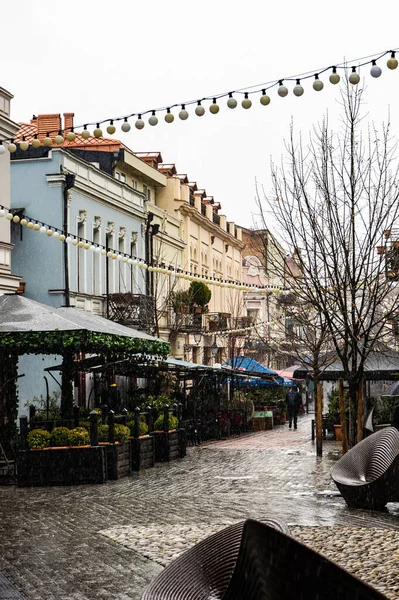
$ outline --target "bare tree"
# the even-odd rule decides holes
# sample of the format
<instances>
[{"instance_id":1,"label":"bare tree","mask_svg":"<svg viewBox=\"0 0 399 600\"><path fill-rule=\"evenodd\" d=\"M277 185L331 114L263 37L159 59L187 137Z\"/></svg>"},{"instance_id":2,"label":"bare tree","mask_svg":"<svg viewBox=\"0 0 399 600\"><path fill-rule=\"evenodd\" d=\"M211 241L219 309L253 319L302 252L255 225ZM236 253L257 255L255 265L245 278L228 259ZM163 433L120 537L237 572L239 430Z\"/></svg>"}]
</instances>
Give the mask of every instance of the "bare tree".
<instances>
[{"instance_id":1,"label":"bare tree","mask_svg":"<svg viewBox=\"0 0 399 600\"><path fill-rule=\"evenodd\" d=\"M279 167L272 164L273 192L258 199L263 222L268 223L270 214L276 223L282 244L295 252L295 256L301 275L290 279L289 286L299 300L311 306L325 325L333 344L349 386L350 408L350 423L349 444L354 445L361 436L360 415L358 407L366 360L376 341L381 341L390 329L387 322L397 315L399 301L394 278L388 279L385 272L385 256L376 252L385 231L390 230L397 219L399 206L398 167L395 154L397 144L391 140L389 122L378 131L370 124L365 135L361 114L363 90L352 86L348 81L342 93L342 127L338 133L331 132L327 117L314 129L306 146L294 134L293 126L287 146L288 162Z\"/></svg>"}]
</instances>

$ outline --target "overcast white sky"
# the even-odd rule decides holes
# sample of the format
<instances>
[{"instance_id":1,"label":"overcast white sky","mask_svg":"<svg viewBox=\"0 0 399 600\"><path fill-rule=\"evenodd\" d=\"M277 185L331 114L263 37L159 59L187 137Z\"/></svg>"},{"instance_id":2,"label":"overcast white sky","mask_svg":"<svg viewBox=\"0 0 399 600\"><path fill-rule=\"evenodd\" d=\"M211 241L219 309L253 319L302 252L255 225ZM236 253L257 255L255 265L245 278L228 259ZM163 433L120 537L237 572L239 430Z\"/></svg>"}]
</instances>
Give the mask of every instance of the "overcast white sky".
<instances>
[{"instance_id":1,"label":"overcast white sky","mask_svg":"<svg viewBox=\"0 0 399 600\"><path fill-rule=\"evenodd\" d=\"M287 0L283 2L207 0L196 1L168 0L106 2L102 0L68 0L62 3L51 0L1 0L2 48L0 85L13 93L12 116L15 121L29 121L32 114L74 112L76 124L137 112L225 92L325 67L333 64L399 47L399 5L394 2L384 5L358 0L337 0L333 3ZM273 102L267 107L260 106L258 95L252 97L253 105L250 110L226 108L226 99L220 100L220 114L197 117L192 106L189 119L182 123L177 117L173 124L166 124L161 113L157 126L115 135L135 151L161 151L164 162L174 162L179 173L184 173L222 204L222 214L239 224L250 226L256 212L254 180L270 189L269 158L279 161L293 116L297 129L306 133L328 108L333 125L339 97L338 86L331 86L325 73L325 89L318 93L313 90L311 81L304 82L305 94L298 98L291 94L281 99L274 88L270 93ZM399 69L391 72L385 68L380 79L372 79L365 68L363 72L367 85L366 100L370 117L378 124L385 120L390 106L393 132L399 138Z\"/></svg>"}]
</instances>

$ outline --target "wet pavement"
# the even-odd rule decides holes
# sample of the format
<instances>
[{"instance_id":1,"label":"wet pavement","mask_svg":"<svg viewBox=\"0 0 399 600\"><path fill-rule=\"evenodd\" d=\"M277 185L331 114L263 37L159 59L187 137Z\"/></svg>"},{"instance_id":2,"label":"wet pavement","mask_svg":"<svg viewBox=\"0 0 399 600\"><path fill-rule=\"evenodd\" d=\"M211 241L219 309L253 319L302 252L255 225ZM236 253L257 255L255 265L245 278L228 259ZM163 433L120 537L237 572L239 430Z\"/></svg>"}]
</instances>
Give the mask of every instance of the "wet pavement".
<instances>
[{"instance_id":1,"label":"wet pavement","mask_svg":"<svg viewBox=\"0 0 399 600\"><path fill-rule=\"evenodd\" d=\"M162 568L161 563L147 551L155 536L163 535L157 550L165 542L177 553L185 548L184 531L207 533L222 528L225 524L250 517L258 520L272 514L283 519L292 526L383 528L399 530L398 505L392 506L390 514L348 510L330 478L330 469L339 456L339 447L336 441L325 441L323 458L316 459L314 445L310 440L310 415L300 418L297 432L288 430L288 426L188 448L188 457L104 485L71 487L33 488L0 487L0 568L30 600L100 600L112 598L116 600L139 599L144 588ZM119 536L127 530L136 542L126 543L127 536Z\"/></svg>"}]
</instances>

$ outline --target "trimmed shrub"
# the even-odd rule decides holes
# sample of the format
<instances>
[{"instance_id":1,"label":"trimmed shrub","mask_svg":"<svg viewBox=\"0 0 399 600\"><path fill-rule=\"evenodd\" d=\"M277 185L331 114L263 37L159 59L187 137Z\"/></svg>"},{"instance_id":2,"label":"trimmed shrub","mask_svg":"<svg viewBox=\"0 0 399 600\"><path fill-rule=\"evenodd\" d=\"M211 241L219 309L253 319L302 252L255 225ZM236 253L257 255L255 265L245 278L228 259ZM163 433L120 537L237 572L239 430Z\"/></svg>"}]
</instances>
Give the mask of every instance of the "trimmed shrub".
<instances>
[{"instance_id":1,"label":"trimmed shrub","mask_svg":"<svg viewBox=\"0 0 399 600\"><path fill-rule=\"evenodd\" d=\"M126 426L121 424L115 424L114 428L115 436L115 441L117 441L121 443L126 441L129 437L130 435L130 431L129 427Z\"/></svg>"},{"instance_id":2,"label":"trimmed shrub","mask_svg":"<svg viewBox=\"0 0 399 600\"><path fill-rule=\"evenodd\" d=\"M177 417L173 416L175 415L170 414L169 417L169 428L170 430L175 429L177 429L179 424L178 421ZM164 415L162 415L155 421L154 426L154 430L163 430L164 424Z\"/></svg>"},{"instance_id":3,"label":"trimmed shrub","mask_svg":"<svg viewBox=\"0 0 399 600\"><path fill-rule=\"evenodd\" d=\"M109 426L104 424L98 426L98 438L99 442L108 442L109 440Z\"/></svg>"},{"instance_id":4,"label":"trimmed shrub","mask_svg":"<svg viewBox=\"0 0 399 600\"><path fill-rule=\"evenodd\" d=\"M69 444L72 446L79 446L86 445L90 443L90 437L88 432L85 428L81 427L77 427L69 431Z\"/></svg>"},{"instance_id":5,"label":"trimmed shrub","mask_svg":"<svg viewBox=\"0 0 399 600\"><path fill-rule=\"evenodd\" d=\"M139 425L139 435L142 436L147 434L148 432L148 427L145 421L144 417L143 416L140 420ZM130 431L130 435L134 437L134 419L133 421L129 421L127 425Z\"/></svg>"},{"instance_id":6,"label":"trimmed shrub","mask_svg":"<svg viewBox=\"0 0 399 600\"><path fill-rule=\"evenodd\" d=\"M50 446L50 442L51 434L47 431L42 429L35 429L30 431L27 437L28 445L30 449L42 449Z\"/></svg>"},{"instance_id":7,"label":"trimmed shrub","mask_svg":"<svg viewBox=\"0 0 399 600\"><path fill-rule=\"evenodd\" d=\"M69 429L66 427L57 427L52 430L51 434L50 443L51 446L69 446Z\"/></svg>"}]
</instances>

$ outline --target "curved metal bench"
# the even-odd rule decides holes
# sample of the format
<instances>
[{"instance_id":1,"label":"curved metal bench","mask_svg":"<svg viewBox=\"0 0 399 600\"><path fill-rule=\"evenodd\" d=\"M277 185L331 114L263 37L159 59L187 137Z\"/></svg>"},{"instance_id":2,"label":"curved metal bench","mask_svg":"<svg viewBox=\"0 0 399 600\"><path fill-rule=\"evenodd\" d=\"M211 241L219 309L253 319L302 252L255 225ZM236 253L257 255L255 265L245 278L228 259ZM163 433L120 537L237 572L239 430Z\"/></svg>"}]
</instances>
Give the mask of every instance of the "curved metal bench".
<instances>
[{"instance_id":1,"label":"curved metal bench","mask_svg":"<svg viewBox=\"0 0 399 600\"><path fill-rule=\"evenodd\" d=\"M393 427L389 427L376 432L360 442L339 459L331 471L331 475L347 504L349 508L358 508L374 510L385 510L385 505L391 501L399 501L399 431Z\"/></svg>"},{"instance_id":2,"label":"curved metal bench","mask_svg":"<svg viewBox=\"0 0 399 600\"><path fill-rule=\"evenodd\" d=\"M358 598L364 600L384 600L384 596L331 561L297 541L288 535L286 526L277 521L261 522L249 520L229 527L205 539L176 559L157 576L144 593L141 600L291 600L295 598L306 600L330 600L335 597L344 600L351 600Z\"/></svg>"}]
</instances>

